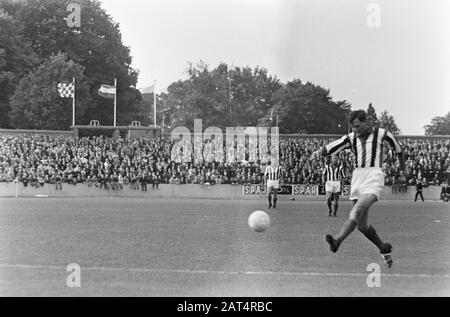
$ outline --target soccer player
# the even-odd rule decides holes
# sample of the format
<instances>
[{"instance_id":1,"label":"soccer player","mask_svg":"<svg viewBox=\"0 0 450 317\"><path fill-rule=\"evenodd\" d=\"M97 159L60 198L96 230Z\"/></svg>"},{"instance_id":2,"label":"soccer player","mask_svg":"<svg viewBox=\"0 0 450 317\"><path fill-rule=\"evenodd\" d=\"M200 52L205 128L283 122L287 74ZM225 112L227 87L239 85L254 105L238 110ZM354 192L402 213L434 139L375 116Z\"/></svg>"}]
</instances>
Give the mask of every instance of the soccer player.
<instances>
[{"instance_id":1,"label":"soccer player","mask_svg":"<svg viewBox=\"0 0 450 317\"><path fill-rule=\"evenodd\" d=\"M343 178L345 178L343 167L339 165L339 160L337 156L333 156L330 164L327 164L323 172L323 182L326 178L325 188L327 197L328 215L330 218L332 214L335 218L337 215L337 211L339 204L339 197L341 190L341 182ZM332 213L332 199L334 199L334 208Z\"/></svg>"},{"instance_id":2,"label":"soccer player","mask_svg":"<svg viewBox=\"0 0 450 317\"><path fill-rule=\"evenodd\" d=\"M264 175L264 180L265 178L267 188L267 192L269 204L268 209L272 208L276 209L277 199L278 201L277 194L278 190L280 187L281 168L278 166L272 166L270 161L269 161L267 166L266 167ZM273 196L273 205L272 202L272 194Z\"/></svg>"},{"instance_id":3,"label":"soccer player","mask_svg":"<svg viewBox=\"0 0 450 317\"><path fill-rule=\"evenodd\" d=\"M377 246L385 263L388 267L392 267L393 261L391 255L392 245L381 240L373 226L368 224L368 213L369 209L379 198L384 185L384 175L382 169L384 146L386 141L397 153L401 171L404 167L403 153L400 145L391 132L384 129L378 128L373 128L367 121L367 116L366 111L360 110L351 112L349 121L351 125L353 132L329 144L312 154L312 158L328 155L336 154L345 149L349 149L353 152L355 169L352 177L350 198L354 203L349 215L349 219L343 225L336 239L331 235L326 235L326 240L330 246L331 252L337 252L342 243L353 231L356 228L368 239Z\"/></svg>"}]
</instances>

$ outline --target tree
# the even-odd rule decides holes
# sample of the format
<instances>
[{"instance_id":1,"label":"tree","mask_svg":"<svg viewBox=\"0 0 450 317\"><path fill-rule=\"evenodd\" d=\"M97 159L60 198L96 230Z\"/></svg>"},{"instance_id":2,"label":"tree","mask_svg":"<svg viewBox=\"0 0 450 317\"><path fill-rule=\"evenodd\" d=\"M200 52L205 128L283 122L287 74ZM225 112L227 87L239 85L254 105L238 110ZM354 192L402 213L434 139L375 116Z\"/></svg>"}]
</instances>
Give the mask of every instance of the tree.
<instances>
[{"instance_id":1,"label":"tree","mask_svg":"<svg viewBox=\"0 0 450 317\"><path fill-rule=\"evenodd\" d=\"M0 9L0 113L4 115L0 115L0 128L10 128L9 118L6 114L11 110L10 103L10 99L13 94L20 79L35 66L38 64L38 59L32 50L29 42L22 37L21 33L22 29L22 25L11 16Z\"/></svg>"},{"instance_id":2,"label":"tree","mask_svg":"<svg viewBox=\"0 0 450 317\"><path fill-rule=\"evenodd\" d=\"M450 135L450 112L449 112L444 116L439 116L432 118L431 122L430 124L425 126L425 134L428 135Z\"/></svg>"},{"instance_id":3,"label":"tree","mask_svg":"<svg viewBox=\"0 0 450 317\"><path fill-rule=\"evenodd\" d=\"M228 126L257 126L260 118L264 116L269 108L273 106L272 96L281 86L278 80L268 74L267 70L257 67L252 69L248 67L236 67L232 69L227 65L222 63L212 70L206 63L201 61L196 65L190 64L187 70L188 80L179 81L169 86L167 94L161 94L162 109L171 109L170 114L171 121L170 126L185 126L192 129L194 119L202 119L204 127L216 126L222 129Z\"/></svg>"},{"instance_id":4,"label":"tree","mask_svg":"<svg viewBox=\"0 0 450 317\"><path fill-rule=\"evenodd\" d=\"M231 110L234 125L243 126L257 126L261 117L265 116L270 108L275 105L274 95L282 86L278 79L269 75L267 70L256 66L253 70L249 67L243 68L236 68L230 72L231 88L232 99L231 100Z\"/></svg>"},{"instance_id":5,"label":"tree","mask_svg":"<svg viewBox=\"0 0 450 317\"><path fill-rule=\"evenodd\" d=\"M328 90L310 83L303 84L300 79L295 79L289 82L274 95L275 104L274 111L278 116L280 129L280 133L306 133L310 134L331 133L335 133L339 134L347 132L347 117L351 106L346 101L336 102L332 101Z\"/></svg>"},{"instance_id":6,"label":"tree","mask_svg":"<svg viewBox=\"0 0 450 317\"><path fill-rule=\"evenodd\" d=\"M113 107L111 100L102 98L96 94L101 84L113 84L116 77L118 84L117 92L118 96L117 108L118 114L118 124L128 125L129 121L136 118L142 109L139 92L135 88L137 81L138 71L131 68L132 59L130 55L130 49L123 45L119 26L101 7L101 3L96 0L76 0L81 6L81 28L68 28L66 21L68 14L66 10L67 1L53 0L31 0L27 1L1 0L0 6L23 25L22 37L31 43L31 47L41 60L46 59L61 52L65 53L68 59L84 67L90 89L91 101L79 123L87 124L91 119L98 119L105 125L113 123Z\"/></svg>"},{"instance_id":7,"label":"tree","mask_svg":"<svg viewBox=\"0 0 450 317\"><path fill-rule=\"evenodd\" d=\"M88 85L88 79L83 75L84 67L71 61L67 61L65 54L59 54L52 56L42 64L33 72L21 79L15 92L11 99L11 107L10 118L13 128L39 129L52 129L67 130L72 124L72 99L62 98L58 94L57 84L61 82L71 82L74 76L76 80L76 111L77 121L82 118L86 110L87 106L91 101Z\"/></svg>"},{"instance_id":8,"label":"tree","mask_svg":"<svg viewBox=\"0 0 450 317\"><path fill-rule=\"evenodd\" d=\"M384 110L380 115L380 116L378 120L380 129L381 128L383 128L388 130L391 132L395 135L399 135L401 132L397 125L395 120L393 116L388 113L386 109L385 112Z\"/></svg>"},{"instance_id":9,"label":"tree","mask_svg":"<svg viewBox=\"0 0 450 317\"><path fill-rule=\"evenodd\" d=\"M372 105L372 103L370 103L367 110L367 121L370 125L374 127L378 127L379 125L378 118L375 109Z\"/></svg>"}]
</instances>

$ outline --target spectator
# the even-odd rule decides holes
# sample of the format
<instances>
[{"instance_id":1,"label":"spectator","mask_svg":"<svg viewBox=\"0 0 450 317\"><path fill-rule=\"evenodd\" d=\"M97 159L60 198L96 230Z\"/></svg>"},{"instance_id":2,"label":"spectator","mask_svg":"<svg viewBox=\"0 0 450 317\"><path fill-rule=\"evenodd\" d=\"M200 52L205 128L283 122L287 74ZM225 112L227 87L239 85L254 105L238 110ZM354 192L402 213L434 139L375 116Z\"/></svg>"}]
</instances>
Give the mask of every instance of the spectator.
<instances>
[{"instance_id":1,"label":"spectator","mask_svg":"<svg viewBox=\"0 0 450 317\"><path fill-rule=\"evenodd\" d=\"M146 174L144 170L141 170L141 171L139 175L139 181L141 186L141 190L143 191L147 191L147 181Z\"/></svg>"},{"instance_id":2,"label":"spectator","mask_svg":"<svg viewBox=\"0 0 450 317\"><path fill-rule=\"evenodd\" d=\"M448 202L450 198L450 185L449 187L448 183L444 183L441 189L441 193L440 196L442 201L444 202Z\"/></svg>"},{"instance_id":3,"label":"spectator","mask_svg":"<svg viewBox=\"0 0 450 317\"><path fill-rule=\"evenodd\" d=\"M159 189L160 178L154 171L152 174L152 189L154 190L156 186L156 189Z\"/></svg>"}]
</instances>

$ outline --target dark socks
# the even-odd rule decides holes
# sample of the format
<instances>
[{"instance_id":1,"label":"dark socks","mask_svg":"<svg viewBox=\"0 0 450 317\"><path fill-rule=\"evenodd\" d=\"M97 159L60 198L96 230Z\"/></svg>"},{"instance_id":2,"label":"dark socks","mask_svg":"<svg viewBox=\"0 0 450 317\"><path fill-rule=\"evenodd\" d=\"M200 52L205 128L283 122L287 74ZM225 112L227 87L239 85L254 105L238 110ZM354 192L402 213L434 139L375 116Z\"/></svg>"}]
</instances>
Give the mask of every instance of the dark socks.
<instances>
[{"instance_id":1,"label":"dark socks","mask_svg":"<svg viewBox=\"0 0 450 317\"><path fill-rule=\"evenodd\" d=\"M369 226L367 230L363 231L364 230L359 229L361 233L363 233L366 238L367 238L379 248L380 250L380 252L383 248L384 243L382 241L378 235L376 231L373 226Z\"/></svg>"}]
</instances>

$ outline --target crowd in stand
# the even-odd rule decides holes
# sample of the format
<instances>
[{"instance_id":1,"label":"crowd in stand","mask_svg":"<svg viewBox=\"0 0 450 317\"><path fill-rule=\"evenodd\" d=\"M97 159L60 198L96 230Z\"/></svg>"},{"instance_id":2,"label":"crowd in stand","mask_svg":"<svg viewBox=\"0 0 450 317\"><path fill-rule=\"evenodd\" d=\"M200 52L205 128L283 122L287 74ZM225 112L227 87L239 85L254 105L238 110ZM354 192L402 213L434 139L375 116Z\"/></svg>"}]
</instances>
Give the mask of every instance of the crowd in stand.
<instances>
[{"instance_id":1,"label":"crowd in stand","mask_svg":"<svg viewBox=\"0 0 450 317\"><path fill-rule=\"evenodd\" d=\"M156 188L161 184L240 184L249 183L258 184L262 182L265 165L255 162L247 162L248 156L243 160L236 163L178 163L170 159L173 142L161 138L152 140L139 138L121 139L112 139L103 137L77 138L65 136L27 135L0 135L0 182L21 182L25 186L42 186L46 183L54 184L60 190L63 183L75 185L81 183L107 189L119 190L128 185L135 189L147 190L147 183ZM399 174L396 156L387 150L383 166L386 176L386 184L400 191L420 179L424 185L439 185L450 180L450 139L401 139L406 155L406 170ZM332 140L331 138L300 138L280 139L280 159L285 170L284 184L322 184L322 172L325 162L321 160L310 161L310 154ZM351 152L342 152L340 158L348 177L344 182L349 184L352 168Z\"/></svg>"},{"instance_id":2,"label":"crowd in stand","mask_svg":"<svg viewBox=\"0 0 450 317\"><path fill-rule=\"evenodd\" d=\"M402 142L406 156L406 171L399 172L398 167L394 162L394 158L389 153L383 166L386 176L386 185L392 185L394 191L397 187L400 190L404 189L409 185L416 185L417 181L421 181L424 187L431 185L437 186L448 182L450 177L450 139L445 140L425 139L403 139Z\"/></svg>"}]
</instances>

